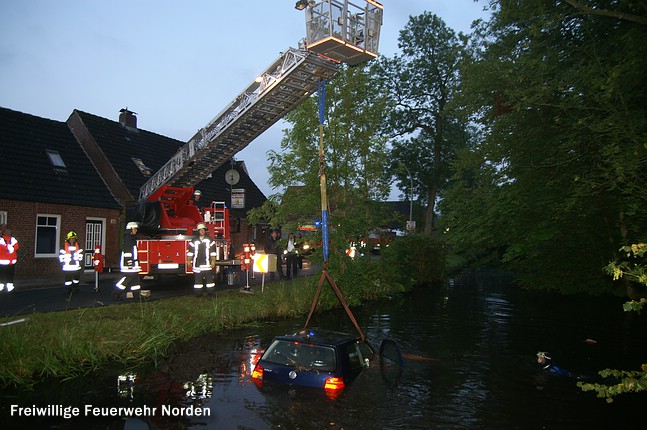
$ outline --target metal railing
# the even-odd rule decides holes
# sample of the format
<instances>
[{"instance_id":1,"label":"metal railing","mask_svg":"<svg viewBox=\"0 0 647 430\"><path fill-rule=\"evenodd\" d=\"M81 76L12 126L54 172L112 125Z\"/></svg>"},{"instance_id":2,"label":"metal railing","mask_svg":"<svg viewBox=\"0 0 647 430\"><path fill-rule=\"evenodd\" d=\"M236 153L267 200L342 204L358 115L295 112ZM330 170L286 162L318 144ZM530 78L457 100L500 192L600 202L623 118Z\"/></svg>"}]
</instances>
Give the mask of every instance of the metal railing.
<instances>
[{"instance_id":1,"label":"metal railing","mask_svg":"<svg viewBox=\"0 0 647 430\"><path fill-rule=\"evenodd\" d=\"M207 177L221 165L317 90L317 82L321 79L330 79L338 73L339 67L337 62L306 50L290 48L284 53L264 72L207 125L201 129L161 168L140 189L140 199L145 199L164 184L181 187L194 185Z\"/></svg>"}]
</instances>

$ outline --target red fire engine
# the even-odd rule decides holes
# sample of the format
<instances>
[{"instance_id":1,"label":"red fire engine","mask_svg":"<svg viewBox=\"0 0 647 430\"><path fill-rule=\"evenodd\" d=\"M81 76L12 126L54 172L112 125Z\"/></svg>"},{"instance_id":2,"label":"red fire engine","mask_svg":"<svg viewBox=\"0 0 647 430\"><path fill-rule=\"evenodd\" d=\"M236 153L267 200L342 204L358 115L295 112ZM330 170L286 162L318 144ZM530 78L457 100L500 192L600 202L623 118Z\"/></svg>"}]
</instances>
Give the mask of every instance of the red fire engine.
<instances>
[{"instance_id":1,"label":"red fire engine","mask_svg":"<svg viewBox=\"0 0 647 430\"><path fill-rule=\"evenodd\" d=\"M138 240L138 248L141 270L140 274L144 276L150 275L154 276L162 274L187 274L193 272L186 266L186 257L189 242L194 235L194 230L197 223L202 222L207 226L208 233L217 243L217 259L220 265L238 265L239 261L230 259L229 252L231 241L229 222L229 211L224 202L212 202L210 206L204 209L203 215L196 206L191 203L193 188L182 188L163 185L149 197L146 204L148 216L160 221L154 237L149 239ZM145 224L143 230L147 230Z\"/></svg>"}]
</instances>

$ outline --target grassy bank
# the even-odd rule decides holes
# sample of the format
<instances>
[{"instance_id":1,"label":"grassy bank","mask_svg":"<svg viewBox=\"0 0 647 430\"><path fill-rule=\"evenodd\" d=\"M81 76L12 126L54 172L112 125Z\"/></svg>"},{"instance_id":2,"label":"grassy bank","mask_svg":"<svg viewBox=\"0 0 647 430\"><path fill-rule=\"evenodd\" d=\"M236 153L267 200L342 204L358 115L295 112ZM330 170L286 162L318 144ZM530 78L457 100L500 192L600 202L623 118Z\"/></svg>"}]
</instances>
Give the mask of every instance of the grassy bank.
<instances>
[{"instance_id":1,"label":"grassy bank","mask_svg":"<svg viewBox=\"0 0 647 430\"><path fill-rule=\"evenodd\" d=\"M26 322L0 327L0 383L3 387L12 386L28 387L47 377L68 378L78 376L111 362L133 365L144 362L155 362L165 355L174 342L189 339L198 335L235 327L248 322L272 318L303 317L309 312L319 279L319 275L292 281L273 283L262 293L242 294L236 290L220 292L216 298L200 299L191 296L168 299L162 301L140 302L59 312L31 314ZM338 284L350 306L404 292L406 288L399 284L379 282L363 282L350 285ZM339 306L339 302L326 282L317 310L324 311ZM0 324L16 318L0 318Z\"/></svg>"}]
</instances>

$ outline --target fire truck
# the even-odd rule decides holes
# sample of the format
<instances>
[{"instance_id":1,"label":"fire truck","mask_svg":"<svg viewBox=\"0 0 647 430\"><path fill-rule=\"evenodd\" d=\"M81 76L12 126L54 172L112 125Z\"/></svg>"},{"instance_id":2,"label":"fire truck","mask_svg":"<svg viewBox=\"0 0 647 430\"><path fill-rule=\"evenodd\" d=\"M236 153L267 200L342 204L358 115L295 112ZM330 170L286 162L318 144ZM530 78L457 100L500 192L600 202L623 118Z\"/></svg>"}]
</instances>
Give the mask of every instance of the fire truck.
<instances>
[{"instance_id":1,"label":"fire truck","mask_svg":"<svg viewBox=\"0 0 647 430\"><path fill-rule=\"evenodd\" d=\"M383 6L374 0L356 0L357 5L347 0L299 0L294 7L299 10L305 10L307 35L297 48L288 48L241 93L212 120L202 128L160 169L141 187L133 221L140 222L140 232L150 237L138 241L141 275L190 274L191 270L186 265L187 248L197 223L204 222L210 236L216 240L218 266L235 266L241 264L230 252L231 239L229 210L225 202L214 202L201 213L191 200L195 186L311 95L317 91L319 82L332 79L340 71L340 63L355 65L377 57L379 37L382 22Z\"/></svg>"}]
</instances>

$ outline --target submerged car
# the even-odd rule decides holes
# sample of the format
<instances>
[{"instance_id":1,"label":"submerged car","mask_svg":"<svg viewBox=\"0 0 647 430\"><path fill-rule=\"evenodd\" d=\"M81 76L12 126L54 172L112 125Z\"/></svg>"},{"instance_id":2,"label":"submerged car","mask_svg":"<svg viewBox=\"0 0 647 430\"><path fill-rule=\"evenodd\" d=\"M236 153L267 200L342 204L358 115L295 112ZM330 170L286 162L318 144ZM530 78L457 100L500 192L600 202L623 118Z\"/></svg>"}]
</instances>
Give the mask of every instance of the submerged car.
<instances>
[{"instance_id":1,"label":"submerged car","mask_svg":"<svg viewBox=\"0 0 647 430\"><path fill-rule=\"evenodd\" d=\"M323 389L329 396L338 394L359 375L368 364L374 353L370 345L359 338L343 333L314 329L308 329L289 335L275 337L256 365L252 373L252 378L257 385L261 386L267 382Z\"/></svg>"}]
</instances>

